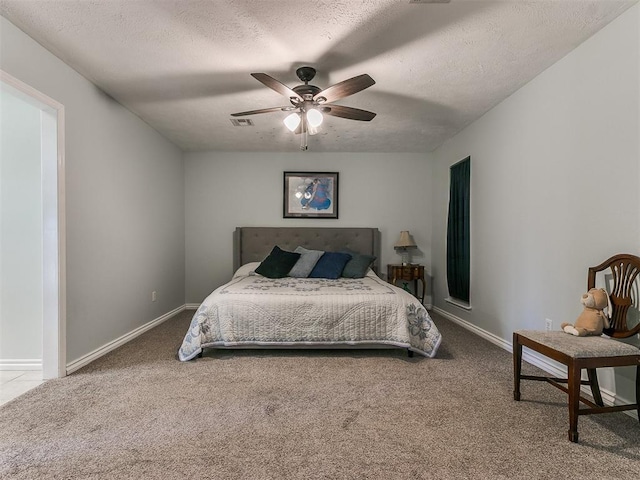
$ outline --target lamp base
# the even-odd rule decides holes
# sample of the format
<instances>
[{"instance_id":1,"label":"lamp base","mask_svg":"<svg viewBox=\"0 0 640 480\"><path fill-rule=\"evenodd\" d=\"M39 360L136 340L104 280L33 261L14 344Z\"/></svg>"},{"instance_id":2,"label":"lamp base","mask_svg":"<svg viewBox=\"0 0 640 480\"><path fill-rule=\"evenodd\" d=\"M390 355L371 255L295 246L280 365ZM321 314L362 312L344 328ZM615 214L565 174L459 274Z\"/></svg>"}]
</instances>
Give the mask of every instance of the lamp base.
<instances>
[{"instance_id":1,"label":"lamp base","mask_svg":"<svg viewBox=\"0 0 640 480\"><path fill-rule=\"evenodd\" d=\"M403 266L406 266L410 264L409 261L409 252L405 250L404 250L401 255L402 263Z\"/></svg>"}]
</instances>

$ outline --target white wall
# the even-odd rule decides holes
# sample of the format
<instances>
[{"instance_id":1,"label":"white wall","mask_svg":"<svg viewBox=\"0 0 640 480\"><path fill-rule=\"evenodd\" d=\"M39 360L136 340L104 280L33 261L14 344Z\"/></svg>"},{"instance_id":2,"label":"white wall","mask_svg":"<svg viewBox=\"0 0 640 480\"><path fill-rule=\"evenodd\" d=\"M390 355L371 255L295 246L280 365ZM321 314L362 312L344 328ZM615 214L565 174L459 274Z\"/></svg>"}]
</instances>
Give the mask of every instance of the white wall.
<instances>
[{"instance_id":1,"label":"white wall","mask_svg":"<svg viewBox=\"0 0 640 480\"><path fill-rule=\"evenodd\" d=\"M544 329L545 318L553 319L555 328L563 321L574 321L582 309L579 300L586 287L587 267L598 264L615 253L640 253L640 8L637 4L579 47L434 152L436 161L433 172L433 267L435 274L435 305L509 341L513 330L523 328ZM471 159L472 219L471 302L473 310L468 312L446 304L446 220L448 201L449 166L469 155ZM623 370L605 384L628 399L634 399L632 384L633 370Z\"/></svg>"},{"instance_id":2,"label":"white wall","mask_svg":"<svg viewBox=\"0 0 640 480\"><path fill-rule=\"evenodd\" d=\"M67 325L67 362L71 362L183 304L184 300L184 175L181 152L133 114L104 94L90 82L43 48L5 19L0 17L0 68L64 105L66 117ZM151 293L154 289L158 295L156 303L151 303Z\"/></svg>"},{"instance_id":3,"label":"white wall","mask_svg":"<svg viewBox=\"0 0 640 480\"><path fill-rule=\"evenodd\" d=\"M0 313L0 364L34 364L42 360L43 305L42 248L43 240L40 141L40 110L0 87Z\"/></svg>"},{"instance_id":4,"label":"white wall","mask_svg":"<svg viewBox=\"0 0 640 480\"><path fill-rule=\"evenodd\" d=\"M323 154L311 152L287 153L230 153L209 152L185 154L186 223L186 261L187 265L186 292L187 303L199 303L216 287L229 280L232 274L232 234L237 226L269 226L376 227L381 230L382 256L380 264L385 272L387 263L399 263L400 257L392 250L401 230L411 230L420 250L413 255L413 261L427 264L431 256L431 208L429 187L431 174L431 165L428 154ZM283 219L283 171L339 171L339 220Z\"/></svg>"}]
</instances>

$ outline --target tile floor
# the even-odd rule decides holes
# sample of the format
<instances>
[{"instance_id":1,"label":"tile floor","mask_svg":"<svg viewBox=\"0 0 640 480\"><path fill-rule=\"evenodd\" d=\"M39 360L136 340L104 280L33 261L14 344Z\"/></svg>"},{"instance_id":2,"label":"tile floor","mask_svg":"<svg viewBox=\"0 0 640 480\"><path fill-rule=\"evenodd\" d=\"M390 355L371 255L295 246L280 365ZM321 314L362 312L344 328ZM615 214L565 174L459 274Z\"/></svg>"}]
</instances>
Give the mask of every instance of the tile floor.
<instances>
[{"instance_id":1,"label":"tile floor","mask_svg":"<svg viewBox=\"0 0 640 480\"><path fill-rule=\"evenodd\" d=\"M32 370L30 371L0 371L0 406L19 396L31 389L45 382L42 379L42 372L39 370Z\"/></svg>"}]
</instances>

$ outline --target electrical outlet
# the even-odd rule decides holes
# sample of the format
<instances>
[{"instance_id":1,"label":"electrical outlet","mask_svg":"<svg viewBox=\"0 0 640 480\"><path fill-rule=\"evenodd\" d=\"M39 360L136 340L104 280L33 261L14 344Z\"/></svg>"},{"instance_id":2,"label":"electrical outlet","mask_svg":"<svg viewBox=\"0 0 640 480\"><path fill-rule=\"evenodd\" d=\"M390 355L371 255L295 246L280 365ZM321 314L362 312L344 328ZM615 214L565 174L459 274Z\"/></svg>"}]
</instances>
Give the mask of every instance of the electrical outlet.
<instances>
[{"instance_id":1,"label":"electrical outlet","mask_svg":"<svg viewBox=\"0 0 640 480\"><path fill-rule=\"evenodd\" d=\"M156 291L152 291L151 296L151 301L154 302L156 301L157 297L157 293Z\"/></svg>"},{"instance_id":2,"label":"electrical outlet","mask_svg":"<svg viewBox=\"0 0 640 480\"><path fill-rule=\"evenodd\" d=\"M545 329L546 331L550 331L553 330L553 321L550 319L545 319Z\"/></svg>"}]
</instances>

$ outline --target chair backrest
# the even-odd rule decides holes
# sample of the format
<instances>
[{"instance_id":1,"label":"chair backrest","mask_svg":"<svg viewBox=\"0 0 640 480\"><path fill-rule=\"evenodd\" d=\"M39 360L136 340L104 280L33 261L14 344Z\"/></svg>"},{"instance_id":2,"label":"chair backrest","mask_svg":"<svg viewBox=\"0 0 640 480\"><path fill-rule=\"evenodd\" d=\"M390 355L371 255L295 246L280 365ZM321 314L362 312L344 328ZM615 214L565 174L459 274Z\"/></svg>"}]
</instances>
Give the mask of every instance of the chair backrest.
<instances>
[{"instance_id":1,"label":"chair backrest","mask_svg":"<svg viewBox=\"0 0 640 480\"><path fill-rule=\"evenodd\" d=\"M603 330L606 335L617 338L626 338L640 332L640 320L634 327L629 327L627 322L629 310L633 305L634 282L640 273L640 257L629 254L620 254L614 256L597 266L589 268L587 289L595 288L596 273L609 269L611 270L613 284L611 288L610 297L612 308L610 314L610 327ZM637 303L638 289L635 293Z\"/></svg>"}]
</instances>

